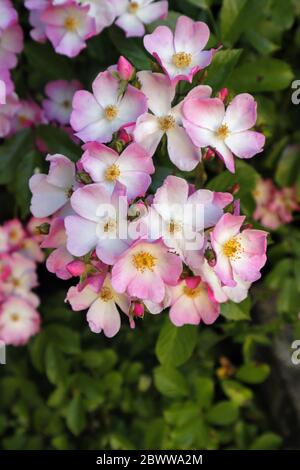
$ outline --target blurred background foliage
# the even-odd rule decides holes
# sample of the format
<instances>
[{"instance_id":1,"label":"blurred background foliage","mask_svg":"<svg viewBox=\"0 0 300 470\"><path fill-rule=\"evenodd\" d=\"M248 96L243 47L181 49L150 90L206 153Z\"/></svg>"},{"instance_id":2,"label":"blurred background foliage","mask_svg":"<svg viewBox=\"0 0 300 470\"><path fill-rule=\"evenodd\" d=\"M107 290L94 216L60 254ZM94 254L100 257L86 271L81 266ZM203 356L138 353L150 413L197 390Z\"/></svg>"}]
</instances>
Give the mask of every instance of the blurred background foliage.
<instances>
[{"instance_id":1,"label":"blurred background foliage","mask_svg":"<svg viewBox=\"0 0 300 470\"><path fill-rule=\"evenodd\" d=\"M170 323L166 315L148 316L138 322L134 332L125 324L118 336L112 340L89 332L83 313L73 313L64 303L66 285L40 267L40 289L43 329L25 348L8 348L8 364L0 367L0 448L7 449L230 449L275 449L295 446L292 420L286 430L270 404L281 392L288 403L288 390L276 390L272 377L274 370L272 355L276 338L288 330L291 339L300 338L299 318L300 292L300 233L295 217L294 224L282 227L270 236L269 258L262 281L252 290L251 298L240 304L223 304L221 318L212 326L175 328ZM260 175L272 178L279 186L296 185L300 197L300 107L292 104L292 81L300 76L300 0L170 0L170 16L163 23L173 26L181 13L208 23L212 33L209 46L224 44L201 81L213 87L214 92L227 85L232 93L249 92L254 94L259 104L259 127L267 137L266 150L249 162L238 161L235 175L230 174L212 160L207 166L209 188L223 191L238 183L242 209L250 221L255 206L252 192ZM13 74L17 92L22 97L41 101L45 84L50 80L78 78L88 90L95 75L116 61L120 54L125 55L137 68L151 69L151 61L139 39L125 39L120 29L113 26L89 41L87 49L74 60L56 54L50 45L34 43L29 37L28 17L22 1L15 1L26 36L25 49ZM36 137L42 137L51 152L66 154L75 161L80 155L80 147L75 145L64 132L49 124L20 132L0 144L0 208L2 221L15 216L28 217L30 196L26 183L36 167L44 168L44 156L35 147ZM154 188L172 170L167 159L162 158L153 182ZM291 356L290 343L286 343L287 355ZM288 144L294 144L290 152L284 152ZM195 173L184 176L194 182ZM159 22L148 27L151 32ZM187 85L180 85L184 94Z\"/></svg>"}]
</instances>

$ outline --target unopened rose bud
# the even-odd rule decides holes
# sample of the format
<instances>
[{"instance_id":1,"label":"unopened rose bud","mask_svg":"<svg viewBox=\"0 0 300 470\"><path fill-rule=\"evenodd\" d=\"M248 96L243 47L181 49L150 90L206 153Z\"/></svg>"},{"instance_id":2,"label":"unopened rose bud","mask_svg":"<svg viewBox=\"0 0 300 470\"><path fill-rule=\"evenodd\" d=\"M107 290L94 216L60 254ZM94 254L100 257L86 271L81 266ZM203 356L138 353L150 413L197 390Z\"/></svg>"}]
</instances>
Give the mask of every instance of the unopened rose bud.
<instances>
[{"instance_id":1,"label":"unopened rose bud","mask_svg":"<svg viewBox=\"0 0 300 470\"><path fill-rule=\"evenodd\" d=\"M70 274L75 277L80 276L85 272L86 266L84 262L77 260L73 260L75 261L70 262L66 267Z\"/></svg>"},{"instance_id":2,"label":"unopened rose bud","mask_svg":"<svg viewBox=\"0 0 300 470\"><path fill-rule=\"evenodd\" d=\"M218 93L217 96L217 97L224 102L227 98L229 93L229 90L226 88L221 89Z\"/></svg>"},{"instance_id":3,"label":"unopened rose bud","mask_svg":"<svg viewBox=\"0 0 300 470\"><path fill-rule=\"evenodd\" d=\"M131 306L131 307L130 311L132 316L136 317L143 318L144 314L144 306L143 304L138 302L134 302Z\"/></svg>"},{"instance_id":4,"label":"unopened rose bud","mask_svg":"<svg viewBox=\"0 0 300 470\"><path fill-rule=\"evenodd\" d=\"M130 81L133 77L135 69L134 68L132 65L125 57L121 56L118 61L117 66L117 70L121 79L123 80Z\"/></svg>"},{"instance_id":5,"label":"unopened rose bud","mask_svg":"<svg viewBox=\"0 0 300 470\"><path fill-rule=\"evenodd\" d=\"M35 230L37 234L42 235L48 235L50 230L50 224L48 223L44 223L36 227Z\"/></svg>"},{"instance_id":6,"label":"unopened rose bud","mask_svg":"<svg viewBox=\"0 0 300 470\"><path fill-rule=\"evenodd\" d=\"M78 172L76 175L76 180L81 183L86 184L91 184L93 182L89 174L85 172Z\"/></svg>"},{"instance_id":7,"label":"unopened rose bud","mask_svg":"<svg viewBox=\"0 0 300 470\"><path fill-rule=\"evenodd\" d=\"M120 129L120 131L118 133L118 140L122 141L125 144L127 144L131 142L132 138L127 132L125 129Z\"/></svg>"},{"instance_id":8,"label":"unopened rose bud","mask_svg":"<svg viewBox=\"0 0 300 470\"><path fill-rule=\"evenodd\" d=\"M208 148L205 153L203 157L204 162L205 161L208 161L214 158L215 157L215 153L212 149Z\"/></svg>"}]
</instances>

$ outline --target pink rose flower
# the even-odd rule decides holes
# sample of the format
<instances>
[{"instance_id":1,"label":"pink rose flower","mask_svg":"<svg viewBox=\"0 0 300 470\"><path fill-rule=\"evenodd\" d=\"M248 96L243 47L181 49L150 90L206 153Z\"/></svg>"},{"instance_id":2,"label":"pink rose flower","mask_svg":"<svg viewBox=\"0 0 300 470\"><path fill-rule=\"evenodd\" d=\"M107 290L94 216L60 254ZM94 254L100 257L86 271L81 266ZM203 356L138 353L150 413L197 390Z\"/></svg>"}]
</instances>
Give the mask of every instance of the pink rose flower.
<instances>
[{"instance_id":1,"label":"pink rose flower","mask_svg":"<svg viewBox=\"0 0 300 470\"><path fill-rule=\"evenodd\" d=\"M137 242L124 253L119 258L112 268L112 285L115 290L120 293L127 293L131 296L136 297L142 300L150 300L156 303L161 303L165 295L166 285L175 285L177 282L182 271L182 262L178 256L169 252L167 248L161 240L150 242L141 240Z\"/></svg>"},{"instance_id":2,"label":"pink rose flower","mask_svg":"<svg viewBox=\"0 0 300 470\"><path fill-rule=\"evenodd\" d=\"M207 325L214 323L219 315L220 311L220 304L216 301L210 288L199 276L196 277L190 277L183 280L178 283L177 286L170 288L171 302L170 314L170 319L175 326L182 326L186 324L198 325L202 321Z\"/></svg>"},{"instance_id":3,"label":"pink rose flower","mask_svg":"<svg viewBox=\"0 0 300 470\"><path fill-rule=\"evenodd\" d=\"M69 200L75 181L75 165L66 157L59 154L48 155L46 159L50 164L49 174L36 174L31 177L29 183L30 189L32 193L31 206L31 213L36 217L47 217L65 206Z\"/></svg>"},{"instance_id":4,"label":"pink rose flower","mask_svg":"<svg viewBox=\"0 0 300 470\"><path fill-rule=\"evenodd\" d=\"M116 25L123 29L126 33L126 37L137 37L145 35L145 29L144 24L149 24L159 19L163 19L167 17L168 9L168 3L167 1L141 0L111 0L115 10L115 14L117 18Z\"/></svg>"},{"instance_id":5,"label":"pink rose flower","mask_svg":"<svg viewBox=\"0 0 300 470\"><path fill-rule=\"evenodd\" d=\"M200 70L208 66L212 59L214 50L206 51L202 51L208 41L210 33L208 26L204 23L200 21L196 22L185 16L181 16L177 19L175 34L166 26L158 26L152 34L149 34L144 37L144 45L147 51L156 58L163 69L172 81L176 83L181 80L185 80L192 82L193 76Z\"/></svg>"},{"instance_id":6,"label":"pink rose flower","mask_svg":"<svg viewBox=\"0 0 300 470\"><path fill-rule=\"evenodd\" d=\"M148 113L143 114L138 118L134 134L135 140L148 150L152 156L165 133L167 137L168 153L171 161L180 169L184 171L190 171L195 168L201 158L201 152L193 144L182 125L182 116L181 111L182 103L172 108L172 102L175 96L175 87L165 75L144 71L137 74L142 86L142 92L146 95L148 102L148 107L152 114ZM192 92L192 96L200 96L205 99L211 95L211 88L207 86L198 86Z\"/></svg>"},{"instance_id":7,"label":"pink rose flower","mask_svg":"<svg viewBox=\"0 0 300 470\"><path fill-rule=\"evenodd\" d=\"M129 315L130 299L126 294L118 294L113 288L110 281L110 275L107 276L99 289L94 290L92 286L88 285L82 290L78 290L78 287L71 287L68 292L66 301L67 300L74 311L78 311L88 309L87 318L91 331L95 333L100 333L102 330L106 337L110 338L116 335L120 329L121 325L121 320L117 305L125 314Z\"/></svg>"},{"instance_id":8,"label":"pink rose flower","mask_svg":"<svg viewBox=\"0 0 300 470\"><path fill-rule=\"evenodd\" d=\"M41 14L41 21L46 24L45 33L47 37L51 42L57 53L65 55L71 58L77 56L86 46L86 40L96 34L96 27L94 18L93 18L88 15L89 7L76 4L75 2L69 2L60 6L50 6Z\"/></svg>"},{"instance_id":9,"label":"pink rose flower","mask_svg":"<svg viewBox=\"0 0 300 470\"><path fill-rule=\"evenodd\" d=\"M212 247L216 255L216 262L214 269L223 284L232 287L237 285L233 275L237 275L242 281L253 282L257 280L261 277L260 271L266 262L266 258L267 232L259 230L247 229L240 231L245 219L243 216L237 216L226 213L220 219L211 233L211 241Z\"/></svg>"},{"instance_id":10,"label":"pink rose flower","mask_svg":"<svg viewBox=\"0 0 300 470\"><path fill-rule=\"evenodd\" d=\"M71 115L71 125L76 132L76 136L85 142L92 141L103 143L109 142L112 138L113 133L117 131L121 128L136 122L137 118L147 110L146 98L142 92L129 84L124 94L120 96L119 81L109 72L101 72L94 81L92 86L93 90L93 94L84 90L76 91L73 101L73 111Z\"/></svg>"},{"instance_id":11,"label":"pink rose flower","mask_svg":"<svg viewBox=\"0 0 300 470\"><path fill-rule=\"evenodd\" d=\"M151 179L150 175L155 171L152 160L147 151L137 143L130 144L120 155L112 149L102 144L93 142L83 145L85 151L81 160L84 170L88 172L94 182L102 183L111 194L117 182L121 183L126 187L128 199L132 200L139 196L144 196L151 183Z\"/></svg>"},{"instance_id":12,"label":"pink rose flower","mask_svg":"<svg viewBox=\"0 0 300 470\"><path fill-rule=\"evenodd\" d=\"M77 80L73 80L69 82L64 80L57 80L48 83L45 88L45 92L48 98L44 100L42 104L46 116L48 120L52 121L56 121L63 125L69 124L72 107L72 100L74 95L76 91L80 89L81 85Z\"/></svg>"},{"instance_id":13,"label":"pink rose flower","mask_svg":"<svg viewBox=\"0 0 300 470\"><path fill-rule=\"evenodd\" d=\"M255 125L257 116L257 106L253 97L246 93L236 95L225 111L224 102L218 98L207 99L193 98L185 100L183 107L183 113L184 117L183 124L194 144L198 147L212 147L224 161L226 167L232 172L234 172L234 160L233 155L245 159L251 158L258 153L262 152L265 141L264 135L258 132L249 130Z\"/></svg>"},{"instance_id":14,"label":"pink rose flower","mask_svg":"<svg viewBox=\"0 0 300 470\"><path fill-rule=\"evenodd\" d=\"M4 342L7 345L20 346L26 344L30 338L38 332L40 328L40 316L33 306L25 300L19 297L13 296L9 296L2 304L0 308L0 340Z\"/></svg>"}]
</instances>

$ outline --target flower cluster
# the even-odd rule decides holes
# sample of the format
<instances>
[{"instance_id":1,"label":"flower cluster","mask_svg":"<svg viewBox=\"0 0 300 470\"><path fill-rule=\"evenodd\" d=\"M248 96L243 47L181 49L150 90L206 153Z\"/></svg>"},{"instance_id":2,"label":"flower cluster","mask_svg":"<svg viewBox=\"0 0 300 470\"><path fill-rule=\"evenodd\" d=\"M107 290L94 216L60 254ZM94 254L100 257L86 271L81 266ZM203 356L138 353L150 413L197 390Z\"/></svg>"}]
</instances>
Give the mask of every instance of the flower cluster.
<instances>
[{"instance_id":1,"label":"flower cluster","mask_svg":"<svg viewBox=\"0 0 300 470\"><path fill-rule=\"evenodd\" d=\"M224 193L201 189L189 183L181 176L169 175L154 192L151 184L159 148L166 148L175 172L196 170L203 165L202 154L209 151L218 155L230 171L234 171L234 157L249 158L262 151L265 136L252 129L256 121L256 102L250 94L238 94L225 109L223 91L213 98L210 86L194 85L196 75L211 62L215 50L204 51L210 32L206 25L183 16L178 19L174 35L168 27L160 26L151 34L144 37L144 46L158 60L160 72L138 71L123 57L113 66L98 75L92 85L92 93L82 89L75 93L70 121L76 136L84 142L82 155L76 165L62 154L47 155L50 166L48 174L36 173L30 180L32 214L37 218L52 217L41 247L53 249L47 261L48 269L62 279L79 278L79 283L68 290L67 299L74 311L88 309L87 318L91 330L112 337L119 331L121 323L120 311L124 312L133 328L135 317L142 317L145 311L155 314L169 307L170 319L175 325L213 323L219 315L220 304L229 300L239 302L246 298L251 284L262 276L260 272L266 261L266 232L253 229L245 224L245 217L239 214L239 205L230 192ZM177 82L188 81L186 96L177 93Z\"/></svg>"},{"instance_id":2,"label":"flower cluster","mask_svg":"<svg viewBox=\"0 0 300 470\"><path fill-rule=\"evenodd\" d=\"M18 21L18 15L12 4L11 0L2 0L0 6L0 138L8 135L11 130L11 122L15 112L16 98L13 92L14 88L10 73L12 69L16 67L17 63L17 55L23 50L23 33Z\"/></svg>"},{"instance_id":3,"label":"flower cluster","mask_svg":"<svg viewBox=\"0 0 300 470\"><path fill-rule=\"evenodd\" d=\"M71 57L77 56L86 46L86 40L100 33L105 28L114 23L125 31L127 37L143 36L145 32L145 25L167 16L168 8L168 2L164 0L159 1L151 0L37 0L25 0L25 5L30 11L29 19L32 27L31 37L39 42L43 42L47 39L51 42L56 52Z\"/></svg>"},{"instance_id":4,"label":"flower cluster","mask_svg":"<svg viewBox=\"0 0 300 470\"><path fill-rule=\"evenodd\" d=\"M12 82L10 88L6 88L7 95L6 104L0 107L0 137L7 137L12 135L22 129L50 123L61 126L66 132L70 131L69 121L72 109L72 101L75 91L81 87L80 83L76 80L67 81L65 80L57 80L46 83L45 92L46 98L42 101L41 105L31 99L20 99L14 91ZM0 104L1 102L1 90L5 91L4 85L2 89L0 81ZM42 142L37 142L39 148L44 149ZM3 94L3 102L4 100L4 92Z\"/></svg>"},{"instance_id":5,"label":"flower cluster","mask_svg":"<svg viewBox=\"0 0 300 470\"><path fill-rule=\"evenodd\" d=\"M293 219L293 211L300 211L300 206L298 202L296 187L285 187L278 190L271 179L262 180L261 178L257 183L256 187L253 193L254 198L256 202L256 208L253 215L254 220L260 221L261 224L270 229L275 230L282 225L290 223Z\"/></svg>"},{"instance_id":6,"label":"flower cluster","mask_svg":"<svg viewBox=\"0 0 300 470\"><path fill-rule=\"evenodd\" d=\"M44 256L39 246L42 237L36 233L37 222L34 218L29 221L27 227L23 227L20 221L16 219L5 222L3 226L0 226L0 340L6 344L16 346L25 344L31 336L37 333L40 327L40 317L38 311L36 310L39 305L39 297L31 290L38 285L36 269L37 263L43 261Z\"/></svg>"}]
</instances>

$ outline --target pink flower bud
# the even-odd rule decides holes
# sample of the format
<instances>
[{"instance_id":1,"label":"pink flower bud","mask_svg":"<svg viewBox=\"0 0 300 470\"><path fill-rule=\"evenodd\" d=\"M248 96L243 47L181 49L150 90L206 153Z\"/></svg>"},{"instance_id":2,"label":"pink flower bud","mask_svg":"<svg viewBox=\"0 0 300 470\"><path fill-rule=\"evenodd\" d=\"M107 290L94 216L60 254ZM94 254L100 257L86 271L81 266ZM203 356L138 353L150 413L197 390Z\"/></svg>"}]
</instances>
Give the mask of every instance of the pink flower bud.
<instances>
[{"instance_id":1,"label":"pink flower bud","mask_svg":"<svg viewBox=\"0 0 300 470\"><path fill-rule=\"evenodd\" d=\"M207 149L203 157L204 162L205 161L208 161L214 158L215 157L215 153L211 148L207 148Z\"/></svg>"},{"instance_id":2,"label":"pink flower bud","mask_svg":"<svg viewBox=\"0 0 300 470\"><path fill-rule=\"evenodd\" d=\"M77 260L73 260L75 261L70 262L66 267L69 272L72 276L79 276L84 273L85 269L85 263L82 263L84 262Z\"/></svg>"},{"instance_id":3,"label":"pink flower bud","mask_svg":"<svg viewBox=\"0 0 300 470\"><path fill-rule=\"evenodd\" d=\"M118 133L118 139L126 144L130 143L132 140L132 138L123 127Z\"/></svg>"},{"instance_id":4,"label":"pink flower bud","mask_svg":"<svg viewBox=\"0 0 300 470\"><path fill-rule=\"evenodd\" d=\"M132 315L136 317L142 318L144 315L144 305L140 303L136 302L135 302L132 307Z\"/></svg>"},{"instance_id":5,"label":"pink flower bud","mask_svg":"<svg viewBox=\"0 0 300 470\"><path fill-rule=\"evenodd\" d=\"M128 60L122 56L120 56L120 57L117 64L117 70L121 79L124 80L129 81L132 77L134 72L134 68Z\"/></svg>"},{"instance_id":6,"label":"pink flower bud","mask_svg":"<svg viewBox=\"0 0 300 470\"><path fill-rule=\"evenodd\" d=\"M226 98L227 99L229 92L227 88L224 88L222 89L218 92L217 97L224 102L225 102Z\"/></svg>"}]
</instances>

